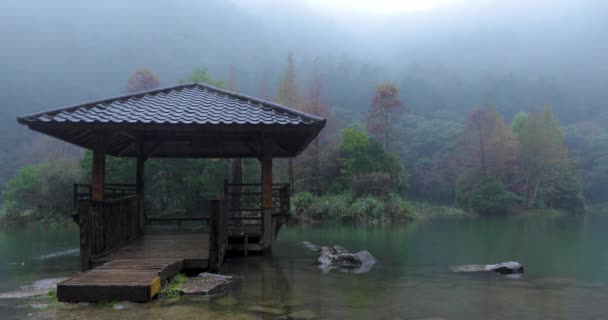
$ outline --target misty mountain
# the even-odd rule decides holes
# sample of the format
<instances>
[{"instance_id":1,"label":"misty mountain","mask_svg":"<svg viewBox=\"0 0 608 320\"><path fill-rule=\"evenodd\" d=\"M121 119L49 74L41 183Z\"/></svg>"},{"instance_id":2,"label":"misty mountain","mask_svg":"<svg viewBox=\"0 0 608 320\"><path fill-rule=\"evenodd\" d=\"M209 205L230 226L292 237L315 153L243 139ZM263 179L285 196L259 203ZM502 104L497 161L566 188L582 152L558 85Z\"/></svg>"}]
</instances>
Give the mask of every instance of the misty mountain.
<instances>
[{"instance_id":1,"label":"misty mountain","mask_svg":"<svg viewBox=\"0 0 608 320\"><path fill-rule=\"evenodd\" d=\"M136 68L147 67L159 76L163 86L173 85L197 67L207 68L213 77L226 80L231 65L237 68L240 91L257 96L263 77L270 77L273 93L288 52L293 52L298 65L297 71L302 90L306 86L312 64L318 61L325 86L327 99L337 112L351 120L361 119L369 107L371 95L377 83L392 81L400 87L402 99L412 113L425 116L441 113L461 120L475 106L493 105L509 119L520 110L538 109L551 104L563 123L592 119L603 110L606 99L605 86L608 81L607 5L596 1L540 1L533 4L522 1L504 2L470 1L432 11L388 16L350 16L346 13L324 12L309 8L304 2L207 0L194 2L182 0L118 1L37 0L29 1L5 0L0 5L0 42L2 46L0 53L0 160L2 164L1 185L21 164L37 160L12 152L27 147L35 135L16 124L14 116L124 93L125 81Z\"/></svg>"}]
</instances>

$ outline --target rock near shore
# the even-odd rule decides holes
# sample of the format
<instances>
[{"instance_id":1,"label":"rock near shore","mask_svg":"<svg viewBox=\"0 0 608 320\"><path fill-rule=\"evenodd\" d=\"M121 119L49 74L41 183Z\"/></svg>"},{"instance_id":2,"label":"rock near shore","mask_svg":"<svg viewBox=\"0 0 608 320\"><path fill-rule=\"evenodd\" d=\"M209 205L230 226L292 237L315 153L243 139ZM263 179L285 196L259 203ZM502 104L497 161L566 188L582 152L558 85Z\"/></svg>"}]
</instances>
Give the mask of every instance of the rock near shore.
<instances>
[{"instance_id":1,"label":"rock near shore","mask_svg":"<svg viewBox=\"0 0 608 320\"><path fill-rule=\"evenodd\" d=\"M213 295L222 294L226 292L230 287L234 279L230 276L221 275L217 274L206 273L202 273L195 277L191 278L182 286L181 290L184 295Z\"/></svg>"},{"instance_id":2,"label":"rock near shore","mask_svg":"<svg viewBox=\"0 0 608 320\"><path fill-rule=\"evenodd\" d=\"M519 274L524 274L524 266L517 262L509 261L510 262L499 263L501 264L479 265L470 265L454 266L450 268L454 272L494 272L499 273L504 275Z\"/></svg>"},{"instance_id":3,"label":"rock near shore","mask_svg":"<svg viewBox=\"0 0 608 320\"><path fill-rule=\"evenodd\" d=\"M376 262L376 260L369 252L365 250L355 253L351 253L343 247L338 245L332 246L324 246L319 249L318 254L317 261L320 267L324 272L328 272L332 269L337 269L344 272L361 273L369 272Z\"/></svg>"}]
</instances>

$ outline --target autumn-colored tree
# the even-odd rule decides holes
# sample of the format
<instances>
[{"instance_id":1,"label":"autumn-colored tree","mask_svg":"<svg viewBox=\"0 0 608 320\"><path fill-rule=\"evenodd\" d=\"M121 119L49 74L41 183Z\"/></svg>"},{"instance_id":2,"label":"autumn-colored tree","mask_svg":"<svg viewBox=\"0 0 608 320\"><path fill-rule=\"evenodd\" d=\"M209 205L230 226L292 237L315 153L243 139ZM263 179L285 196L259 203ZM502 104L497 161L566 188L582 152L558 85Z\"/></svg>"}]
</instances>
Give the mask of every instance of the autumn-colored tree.
<instances>
[{"instance_id":1,"label":"autumn-colored tree","mask_svg":"<svg viewBox=\"0 0 608 320\"><path fill-rule=\"evenodd\" d=\"M138 92L156 89L160 86L160 81L158 76L157 76L147 68L143 68L135 71L130 77L127 82L125 90L127 94Z\"/></svg>"},{"instance_id":2,"label":"autumn-colored tree","mask_svg":"<svg viewBox=\"0 0 608 320\"><path fill-rule=\"evenodd\" d=\"M464 130L460 137L459 162L467 168L476 170L482 176L490 176L502 180L509 171L513 169L517 155L517 143L509 127L505 124L502 116L492 108L480 108L474 110L467 119Z\"/></svg>"},{"instance_id":3,"label":"autumn-colored tree","mask_svg":"<svg viewBox=\"0 0 608 320\"><path fill-rule=\"evenodd\" d=\"M396 111L404 108L404 103L398 98L399 90L394 84L386 83L378 86L372 100L371 110L368 116L367 122L368 131L378 140L382 142L386 150L389 150L389 143L391 136L391 131L393 115Z\"/></svg>"},{"instance_id":4,"label":"autumn-colored tree","mask_svg":"<svg viewBox=\"0 0 608 320\"><path fill-rule=\"evenodd\" d=\"M338 125L325 99L326 94L323 80L320 75L318 62L316 59L311 73L309 84L301 103L303 111L316 116L326 119L326 125L324 129L315 140L317 144L322 145L334 142L337 137L338 129Z\"/></svg>"},{"instance_id":5,"label":"autumn-colored tree","mask_svg":"<svg viewBox=\"0 0 608 320\"><path fill-rule=\"evenodd\" d=\"M298 92L296 76L295 63L292 52L288 54L287 65L284 73L281 79L275 101L282 105L297 109L299 100L300 100ZM293 158L288 158L288 179L293 191L295 190L294 181L294 171Z\"/></svg>"},{"instance_id":6,"label":"autumn-colored tree","mask_svg":"<svg viewBox=\"0 0 608 320\"><path fill-rule=\"evenodd\" d=\"M519 171L524 182L522 194L523 205L529 208L536 204L539 194L543 191L550 190L562 178L564 173L571 171L571 163L568 158L568 151L564 141L563 135L559 125L550 108L546 108L544 112L540 114L530 114L528 120L522 128L518 136L519 142Z\"/></svg>"}]
</instances>

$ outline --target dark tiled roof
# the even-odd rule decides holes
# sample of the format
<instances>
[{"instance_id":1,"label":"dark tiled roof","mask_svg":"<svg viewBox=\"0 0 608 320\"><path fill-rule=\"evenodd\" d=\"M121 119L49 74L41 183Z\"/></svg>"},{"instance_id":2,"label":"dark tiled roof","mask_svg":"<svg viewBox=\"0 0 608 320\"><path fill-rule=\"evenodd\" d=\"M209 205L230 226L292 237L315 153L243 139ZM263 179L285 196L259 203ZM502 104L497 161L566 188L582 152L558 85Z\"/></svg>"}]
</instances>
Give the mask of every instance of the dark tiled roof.
<instances>
[{"instance_id":1,"label":"dark tiled roof","mask_svg":"<svg viewBox=\"0 0 608 320\"><path fill-rule=\"evenodd\" d=\"M40 113L19 117L18 121L23 124L42 123L100 123L123 124L153 124L220 125L324 125L324 119L297 111L281 105L199 83L190 83L128 95L111 98Z\"/></svg>"}]
</instances>

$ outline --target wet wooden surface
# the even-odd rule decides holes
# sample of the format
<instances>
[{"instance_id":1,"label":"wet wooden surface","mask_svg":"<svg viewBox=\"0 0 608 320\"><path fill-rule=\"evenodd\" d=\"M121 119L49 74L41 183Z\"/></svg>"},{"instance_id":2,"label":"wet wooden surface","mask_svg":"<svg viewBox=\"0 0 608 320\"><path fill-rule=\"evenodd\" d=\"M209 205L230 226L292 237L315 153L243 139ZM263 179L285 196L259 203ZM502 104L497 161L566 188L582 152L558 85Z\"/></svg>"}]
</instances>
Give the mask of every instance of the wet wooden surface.
<instances>
[{"instance_id":1,"label":"wet wooden surface","mask_svg":"<svg viewBox=\"0 0 608 320\"><path fill-rule=\"evenodd\" d=\"M184 269L204 269L208 268L209 248L209 235L205 233L185 233L181 234L166 234L146 235L107 255L94 261L95 268L71 278L59 284L57 293L60 301L71 302L85 302L116 301L123 300L137 302L149 301L159 292L163 281Z\"/></svg>"},{"instance_id":2,"label":"wet wooden surface","mask_svg":"<svg viewBox=\"0 0 608 320\"><path fill-rule=\"evenodd\" d=\"M132 259L136 260L147 259L176 259L183 260L184 265L183 268L194 269L205 269L208 267L209 247L209 235L206 233L179 233L177 234L162 234L146 235L111 253L94 261L94 264L115 260L128 260Z\"/></svg>"},{"instance_id":3,"label":"wet wooden surface","mask_svg":"<svg viewBox=\"0 0 608 320\"><path fill-rule=\"evenodd\" d=\"M78 275L58 284L57 293L59 301L66 302L85 302L118 301L146 302L156 296L160 290L162 281L182 270L183 260L177 259L146 259L144 260L117 260L109 262L96 268Z\"/></svg>"}]
</instances>

